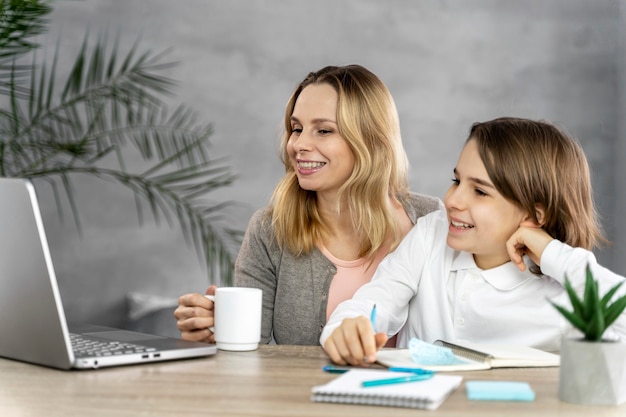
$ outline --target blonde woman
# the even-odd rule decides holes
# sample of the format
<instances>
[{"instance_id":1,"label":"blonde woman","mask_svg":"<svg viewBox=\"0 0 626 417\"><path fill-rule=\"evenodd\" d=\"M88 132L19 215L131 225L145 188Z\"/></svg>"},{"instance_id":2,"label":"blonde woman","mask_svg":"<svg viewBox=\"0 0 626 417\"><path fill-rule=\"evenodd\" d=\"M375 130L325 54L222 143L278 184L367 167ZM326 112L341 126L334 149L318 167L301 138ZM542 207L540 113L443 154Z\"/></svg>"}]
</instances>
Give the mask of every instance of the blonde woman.
<instances>
[{"instance_id":1,"label":"blonde woman","mask_svg":"<svg viewBox=\"0 0 626 417\"><path fill-rule=\"evenodd\" d=\"M236 286L257 287L263 289L262 343L273 341L279 344L317 345L327 319L339 303L350 298L358 288L369 281L381 260L395 248L420 217L443 207L439 198L411 193L408 189L408 161L402 144L396 107L387 87L376 75L358 64L340 67L330 66L309 74L295 89L287 103L284 120L285 133L281 145L281 159L287 172L274 191L270 204L252 216L235 264L235 282ZM180 297L175 315L183 339L213 342L215 338L208 328L213 325L213 303L201 294L187 294ZM214 285L206 293L214 292Z\"/></svg>"}]
</instances>

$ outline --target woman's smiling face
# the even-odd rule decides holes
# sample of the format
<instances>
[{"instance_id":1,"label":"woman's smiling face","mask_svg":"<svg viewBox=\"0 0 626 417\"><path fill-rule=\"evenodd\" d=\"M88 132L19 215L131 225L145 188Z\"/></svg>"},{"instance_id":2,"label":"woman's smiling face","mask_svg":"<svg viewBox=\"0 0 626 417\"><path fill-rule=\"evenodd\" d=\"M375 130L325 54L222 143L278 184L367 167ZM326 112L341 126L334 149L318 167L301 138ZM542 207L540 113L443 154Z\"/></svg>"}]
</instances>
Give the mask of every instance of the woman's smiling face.
<instances>
[{"instance_id":1,"label":"woman's smiling face","mask_svg":"<svg viewBox=\"0 0 626 417\"><path fill-rule=\"evenodd\" d=\"M473 253L476 264L482 269L490 269L506 263L510 260L506 250L505 243L527 217L527 213L503 197L493 185L479 154L477 145L475 140L470 140L464 146L455 169L453 183L445 195L444 200L449 222L449 228L447 240L448 245L454 249Z\"/></svg>"},{"instance_id":2,"label":"woman's smiling face","mask_svg":"<svg viewBox=\"0 0 626 417\"><path fill-rule=\"evenodd\" d=\"M354 155L345 139L340 135L337 124L337 117L338 95L334 88L327 83L312 84L304 88L298 97L291 118L291 133L287 146L287 152L296 173L300 187L306 190L315 191L319 193L335 193L343 185L353 172L355 161Z\"/></svg>"}]
</instances>

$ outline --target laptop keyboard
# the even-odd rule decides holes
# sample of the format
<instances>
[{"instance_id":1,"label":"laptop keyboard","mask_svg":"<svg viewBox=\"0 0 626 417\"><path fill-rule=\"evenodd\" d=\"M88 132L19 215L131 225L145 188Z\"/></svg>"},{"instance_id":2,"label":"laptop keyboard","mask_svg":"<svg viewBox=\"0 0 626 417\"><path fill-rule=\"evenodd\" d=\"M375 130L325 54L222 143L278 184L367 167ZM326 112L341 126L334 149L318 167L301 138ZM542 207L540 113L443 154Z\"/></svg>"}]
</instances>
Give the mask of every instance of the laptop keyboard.
<instances>
[{"instance_id":1,"label":"laptop keyboard","mask_svg":"<svg viewBox=\"0 0 626 417\"><path fill-rule=\"evenodd\" d=\"M157 349L148 347L131 343L112 341L104 341L100 339L92 338L78 334L70 333L70 339L74 353L77 358L83 357L102 356L114 356L126 354L154 352Z\"/></svg>"}]
</instances>

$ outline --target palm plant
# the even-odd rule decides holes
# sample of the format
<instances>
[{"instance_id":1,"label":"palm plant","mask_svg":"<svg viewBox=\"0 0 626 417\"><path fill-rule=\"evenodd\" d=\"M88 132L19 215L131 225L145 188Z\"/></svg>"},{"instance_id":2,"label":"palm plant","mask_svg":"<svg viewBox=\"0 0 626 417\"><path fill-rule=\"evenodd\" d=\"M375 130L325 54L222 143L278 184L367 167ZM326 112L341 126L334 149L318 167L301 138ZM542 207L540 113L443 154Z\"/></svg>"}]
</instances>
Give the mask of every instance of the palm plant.
<instances>
[{"instance_id":1,"label":"palm plant","mask_svg":"<svg viewBox=\"0 0 626 417\"><path fill-rule=\"evenodd\" d=\"M157 223L165 219L170 225L175 221L206 264L210 276L218 276L227 284L232 282L232 249L238 244L240 232L221 226L221 217L230 202L212 203L206 199L207 193L232 183L236 179L222 160L209 158L208 147L212 129L211 124L199 122L193 111L182 105L170 111L163 99L171 91L175 81L159 74L173 64L162 62L162 55L149 52L139 52L137 43L122 57L116 40L111 46L106 36L100 36L92 47L87 35L62 88L56 86L58 51L51 62L38 59L36 37L47 30L46 16L53 10L46 0L0 0L0 93L8 98L0 109L0 176L29 178L49 182L59 203L65 195L79 231L80 224L71 178L84 174L115 182L131 190L135 198L139 221L143 223L144 211L150 212ZM148 167L137 173L125 164L128 156L139 154Z\"/></svg>"}]
</instances>

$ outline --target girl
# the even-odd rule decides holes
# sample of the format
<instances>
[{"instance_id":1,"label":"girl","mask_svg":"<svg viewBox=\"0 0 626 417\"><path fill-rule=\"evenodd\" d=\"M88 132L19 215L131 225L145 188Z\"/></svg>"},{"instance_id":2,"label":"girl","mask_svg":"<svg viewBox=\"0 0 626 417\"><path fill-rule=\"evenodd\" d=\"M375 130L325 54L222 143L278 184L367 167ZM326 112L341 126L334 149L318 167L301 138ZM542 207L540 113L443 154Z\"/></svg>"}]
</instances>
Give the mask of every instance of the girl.
<instances>
[{"instance_id":1,"label":"girl","mask_svg":"<svg viewBox=\"0 0 626 417\"><path fill-rule=\"evenodd\" d=\"M437 339L470 341L481 343L525 345L551 351L559 351L561 336L571 328L547 299L566 306L569 302L563 284L566 275L581 294L584 286L586 265L589 264L603 293L624 278L598 265L590 250L604 240L599 228L592 199L588 164L580 146L551 124L523 119L502 118L487 122L474 124L455 168L452 184L444 198L445 211L436 212L421 218L397 249L382 262L371 282L357 291L352 299L340 304L330 318L319 341L333 361L342 364L362 365L376 360L376 350L386 342L387 336L400 332L397 347L407 347L409 339L415 337L431 343ZM611 327L613 336L626 338L626 316L624 313ZM368 315L375 303L377 312L375 335Z\"/></svg>"}]
</instances>

